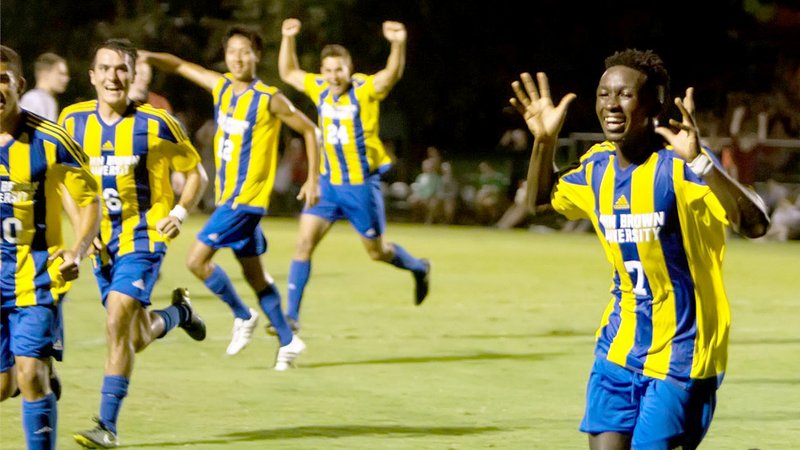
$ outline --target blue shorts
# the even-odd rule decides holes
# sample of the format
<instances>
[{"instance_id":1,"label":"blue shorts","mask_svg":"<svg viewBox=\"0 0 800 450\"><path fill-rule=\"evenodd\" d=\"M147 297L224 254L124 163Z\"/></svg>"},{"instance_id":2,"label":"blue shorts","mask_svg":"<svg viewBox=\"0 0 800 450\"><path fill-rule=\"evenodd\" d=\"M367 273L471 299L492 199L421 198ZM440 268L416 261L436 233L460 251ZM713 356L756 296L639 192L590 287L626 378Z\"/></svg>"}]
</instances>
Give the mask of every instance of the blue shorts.
<instances>
[{"instance_id":1,"label":"blue shorts","mask_svg":"<svg viewBox=\"0 0 800 450\"><path fill-rule=\"evenodd\" d=\"M241 208L234 209L227 205L219 205L201 230L197 235L197 239L209 247L216 249L228 247L232 249L237 257L249 257L263 255L267 250L267 241L259 225L263 214L246 211Z\"/></svg>"},{"instance_id":2,"label":"blue shorts","mask_svg":"<svg viewBox=\"0 0 800 450\"><path fill-rule=\"evenodd\" d=\"M0 312L0 373L5 372L12 368L15 363L15 356L22 356L36 358L44 358L53 357L60 361L63 353L63 324L59 307L52 305L35 305L33 306L3 308Z\"/></svg>"},{"instance_id":3,"label":"blue shorts","mask_svg":"<svg viewBox=\"0 0 800 450\"><path fill-rule=\"evenodd\" d=\"M137 300L145 307L149 306L151 294L158 277L160 266L166 253L158 252L153 253L147 252L134 252L119 256L112 256L109 262L104 265L95 264L94 274L97 280L103 305L105 306L108 295L113 290L131 297Z\"/></svg>"},{"instance_id":4,"label":"blue shorts","mask_svg":"<svg viewBox=\"0 0 800 450\"><path fill-rule=\"evenodd\" d=\"M717 378L693 380L685 387L673 382L661 380L646 376L601 358L597 358L591 372L587 389L587 406L579 431L593 434L612 432L632 435L632 447L638 450L668 450L680 445L686 448L695 448L700 442L710 426L716 403Z\"/></svg>"},{"instance_id":5,"label":"blue shorts","mask_svg":"<svg viewBox=\"0 0 800 450\"><path fill-rule=\"evenodd\" d=\"M383 235L385 227L385 213L383 197L380 187L380 177L377 173L368 177L362 185L331 185L327 177L320 177L320 202L310 208L305 209L303 213L315 215L329 222L333 223L340 219L347 219L360 235L368 239L375 239Z\"/></svg>"}]
</instances>

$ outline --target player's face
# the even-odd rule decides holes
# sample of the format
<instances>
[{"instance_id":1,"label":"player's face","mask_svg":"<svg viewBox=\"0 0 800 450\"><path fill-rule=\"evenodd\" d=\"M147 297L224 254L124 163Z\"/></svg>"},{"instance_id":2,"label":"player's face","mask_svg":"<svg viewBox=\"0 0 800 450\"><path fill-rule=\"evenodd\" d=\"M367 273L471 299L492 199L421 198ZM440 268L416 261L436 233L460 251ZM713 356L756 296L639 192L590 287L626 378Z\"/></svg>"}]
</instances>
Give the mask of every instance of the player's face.
<instances>
[{"instance_id":1,"label":"player's face","mask_svg":"<svg viewBox=\"0 0 800 450\"><path fill-rule=\"evenodd\" d=\"M345 62L344 58L334 56L330 56L323 59L321 65L321 73L330 86L331 93L337 96L341 95L348 90L350 86L351 70Z\"/></svg>"},{"instance_id":2,"label":"player's face","mask_svg":"<svg viewBox=\"0 0 800 450\"><path fill-rule=\"evenodd\" d=\"M110 49L100 49L97 53L93 68L89 71L90 79L96 90L98 101L116 108L127 106L127 96L134 74L134 62L130 55Z\"/></svg>"},{"instance_id":3,"label":"player's face","mask_svg":"<svg viewBox=\"0 0 800 450\"><path fill-rule=\"evenodd\" d=\"M615 66L606 70L600 80L596 95L596 112L607 140L618 143L626 140L631 141L636 141L653 129L653 121L651 115L652 109L646 99L641 96L647 92L642 91L646 81L646 75L639 71L625 66Z\"/></svg>"},{"instance_id":4,"label":"player's face","mask_svg":"<svg viewBox=\"0 0 800 450\"><path fill-rule=\"evenodd\" d=\"M4 121L9 116L18 112L18 103L24 84L24 80L19 77L6 62L0 62L0 118Z\"/></svg>"},{"instance_id":5,"label":"player's face","mask_svg":"<svg viewBox=\"0 0 800 450\"><path fill-rule=\"evenodd\" d=\"M257 65L260 57L254 50L250 39L240 35L234 35L228 39L225 51L225 61L228 69L236 80L248 82L254 79Z\"/></svg>"},{"instance_id":6,"label":"player's face","mask_svg":"<svg viewBox=\"0 0 800 450\"><path fill-rule=\"evenodd\" d=\"M53 88L54 92L59 94L65 91L70 80L69 72L67 67L65 63L59 62L52 67L48 75L51 79L51 83L50 83Z\"/></svg>"}]
</instances>

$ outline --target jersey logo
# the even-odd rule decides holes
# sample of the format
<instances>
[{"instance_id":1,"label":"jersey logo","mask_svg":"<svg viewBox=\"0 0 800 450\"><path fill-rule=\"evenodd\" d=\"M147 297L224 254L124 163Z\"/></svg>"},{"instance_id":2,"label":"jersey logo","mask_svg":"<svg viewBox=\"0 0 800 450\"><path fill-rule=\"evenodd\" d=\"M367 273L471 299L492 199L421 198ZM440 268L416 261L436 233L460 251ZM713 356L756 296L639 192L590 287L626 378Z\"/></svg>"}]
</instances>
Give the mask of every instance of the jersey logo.
<instances>
[{"instance_id":1,"label":"jersey logo","mask_svg":"<svg viewBox=\"0 0 800 450\"><path fill-rule=\"evenodd\" d=\"M630 206L627 199L624 194L617 199L617 200L614 204L613 208L616 209L628 209L631 207Z\"/></svg>"},{"instance_id":2,"label":"jersey logo","mask_svg":"<svg viewBox=\"0 0 800 450\"><path fill-rule=\"evenodd\" d=\"M112 150L114 149L113 145L110 140L109 142L108 140L104 142L102 146L102 150Z\"/></svg>"},{"instance_id":3,"label":"jersey logo","mask_svg":"<svg viewBox=\"0 0 800 450\"><path fill-rule=\"evenodd\" d=\"M141 279L139 279L133 282L132 281L132 285L137 288L143 290L145 289L145 285L143 280Z\"/></svg>"},{"instance_id":4,"label":"jersey logo","mask_svg":"<svg viewBox=\"0 0 800 450\"><path fill-rule=\"evenodd\" d=\"M2 164L0 164L0 176L10 176L10 175L6 166Z\"/></svg>"}]
</instances>

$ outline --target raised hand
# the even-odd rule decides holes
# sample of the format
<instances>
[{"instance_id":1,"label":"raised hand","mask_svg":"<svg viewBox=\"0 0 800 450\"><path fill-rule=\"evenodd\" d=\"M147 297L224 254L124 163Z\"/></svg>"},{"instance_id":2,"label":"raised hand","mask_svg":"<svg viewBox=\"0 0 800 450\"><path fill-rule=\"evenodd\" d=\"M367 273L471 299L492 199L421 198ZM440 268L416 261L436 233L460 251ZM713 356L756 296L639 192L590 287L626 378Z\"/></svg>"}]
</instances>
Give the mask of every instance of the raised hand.
<instances>
[{"instance_id":1,"label":"raised hand","mask_svg":"<svg viewBox=\"0 0 800 450\"><path fill-rule=\"evenodd\" d=\"M401 43L406 42L407 38L407 34L405 26L402 23L393 21L384 21L383 24L383 35L391 44L396 42Z\"/></svg>"},{"instance_id":2,"label":"raised hand","mask_svg":"<svg viewBox=\"0 0 800 450\"><path fill-rule=\"evenodd\" d=\"M573 92L563 96L557 107L553 105L548 79L545 73L537 72L538 87L527 71L520 76L522 84L517 80L511 84L516 97L510 99L510 103L524 118L528 127L537 139L555 139L564 123L568 106L577 97Z\"/></svg>"},{"instance_id":3,"label":"raised hand","mask_svg":"<svg viewBox=\"0 0 800 450\"><path fill-rule=\"evenodd\" d=\"M300 32L301 28L301 21L295 18L288 18L283 21L281 30L282 32L282 36L290 37L294 37Z\"/></svg>"},{"instance_id":4,"label":"raised hand","mask_svg":"<svg viewBox=\"0 0 800 450\"><path fill-rule=\"evenodd\" d=\"M699 132L694 115L695 111L695 106L693 96L694 88L688 87L684 99L675 98L675 103L682 115L682 121L680 122L670 118L669 124L678 129L677 133L670 128L664 126L660 126L655 129L655 132L661 135L673 148L676 153L685 161L690 162L694 160L701 150Z\"/></svg>"}]
</instances>

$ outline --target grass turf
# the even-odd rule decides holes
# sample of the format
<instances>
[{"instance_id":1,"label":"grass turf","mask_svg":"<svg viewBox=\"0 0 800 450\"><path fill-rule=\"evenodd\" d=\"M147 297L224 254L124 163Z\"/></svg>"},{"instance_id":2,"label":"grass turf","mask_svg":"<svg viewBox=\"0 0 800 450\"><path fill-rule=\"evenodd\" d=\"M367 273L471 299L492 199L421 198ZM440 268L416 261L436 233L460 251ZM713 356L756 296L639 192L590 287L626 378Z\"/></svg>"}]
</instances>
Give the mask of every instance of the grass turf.
<instances>
[{"instance_id":1,"label":"grass turf","mask_svg":"<svg viewBox=\"0 0 800 450\"><path fill-rule=\"evenodd\" d=\"M184 268L186 249L205 218L196 216L186 223L184 234L172 245L153 296L155 307L167 306L172 287L187 286L208 327L208 340L197 344L178 328L137 356L131 387L119 420L120 439L124 448L263 449L484 449L559 449L586 448L586 437L576 430L583 412L585 384L593 358L593 333L607 301L610 269L593 234L543 234L464 227L429 227L390 223L386 237L433 261L432 294L421 307L414 307L412 275L384 264L370 262L355 233L346 223L335 226L317 251L301 315L303 337L309 347L299 361L300 368L282 374L270 370L278 343L263 332L264 316L253 343L236 357L224 356L233 319L229 310ZM702 447L717 449L794 449L800 439L800 341L797 270L800 252L798 244L753 243L730 239L725 269L726 283L732 306L733 322L728 373L719 395L716 417ZM97 413L105 352L104 317L88 261L66 304L67 360L57 365L64 387L59 407L58 448L77 448L71 433L91 426L90 418ZM271 244L264 263L284 293L297 224L294 220L268 218L261 222ZM18 397L0 405L0 448L23 448ZM258 303L245 284L231 252L223 251L215 259L230 275L243 298L255 309Z\"/></svg>"}]
</instances>

